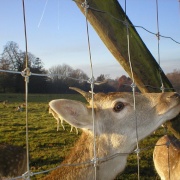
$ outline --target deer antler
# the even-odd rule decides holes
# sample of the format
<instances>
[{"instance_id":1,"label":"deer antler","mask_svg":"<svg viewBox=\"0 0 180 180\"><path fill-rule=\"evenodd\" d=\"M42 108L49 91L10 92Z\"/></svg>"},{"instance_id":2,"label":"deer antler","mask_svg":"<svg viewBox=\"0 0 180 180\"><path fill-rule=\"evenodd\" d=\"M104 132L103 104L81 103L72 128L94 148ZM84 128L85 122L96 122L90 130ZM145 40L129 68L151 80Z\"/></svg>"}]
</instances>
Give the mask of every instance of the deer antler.
<instances>
[{"instance_id":1,"label":"deer antler","mask_svg":"<svg viewBox=\"0 0 180 180\"><path fill-rule=\"evenodd\" d=\"M74 87L70 87L68 88L76 91L79 93L84 96L88 103L89 102L90 102L92 97L91 93L87 92L84 91L78 88Z\"/></svg>"}]
</instances>

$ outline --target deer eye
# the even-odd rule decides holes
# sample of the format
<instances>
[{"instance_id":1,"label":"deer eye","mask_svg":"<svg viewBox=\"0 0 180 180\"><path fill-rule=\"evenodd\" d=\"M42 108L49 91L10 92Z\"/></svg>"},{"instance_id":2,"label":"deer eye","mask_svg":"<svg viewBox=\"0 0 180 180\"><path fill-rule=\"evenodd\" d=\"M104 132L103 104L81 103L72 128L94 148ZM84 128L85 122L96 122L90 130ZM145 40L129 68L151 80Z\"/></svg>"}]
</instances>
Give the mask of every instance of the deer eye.
<instances>
[{"instance_id":1,"label":"deer eye","mask_svg":"<svg viewBox=\"0 0 180 180\"><path fill-rule=\"evenodd\" d=\"M125 106L124 103L120 102L117 102L114 106L113 110L115 111L113 112L120 112L124 107Z\"/></svg>"}]
</instances>

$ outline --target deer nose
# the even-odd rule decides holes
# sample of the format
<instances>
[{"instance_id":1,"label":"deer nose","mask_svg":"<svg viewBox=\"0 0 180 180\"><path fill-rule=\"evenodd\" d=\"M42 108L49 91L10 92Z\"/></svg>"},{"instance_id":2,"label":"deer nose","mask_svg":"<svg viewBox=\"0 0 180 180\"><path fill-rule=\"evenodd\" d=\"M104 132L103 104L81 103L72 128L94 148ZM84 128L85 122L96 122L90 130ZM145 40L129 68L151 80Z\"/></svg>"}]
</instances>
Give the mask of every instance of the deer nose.
<instances>
[{"instance_id":1,"label":"deer nose","mask_svg":"<svg viewBox=\"0 0 180 180\"><path fill-rule=\"evenodd\" d=\"M180 94L179 94L175 92L172 96L169 97L173 98L180 98Z\"/></svg>"}]
</instances>

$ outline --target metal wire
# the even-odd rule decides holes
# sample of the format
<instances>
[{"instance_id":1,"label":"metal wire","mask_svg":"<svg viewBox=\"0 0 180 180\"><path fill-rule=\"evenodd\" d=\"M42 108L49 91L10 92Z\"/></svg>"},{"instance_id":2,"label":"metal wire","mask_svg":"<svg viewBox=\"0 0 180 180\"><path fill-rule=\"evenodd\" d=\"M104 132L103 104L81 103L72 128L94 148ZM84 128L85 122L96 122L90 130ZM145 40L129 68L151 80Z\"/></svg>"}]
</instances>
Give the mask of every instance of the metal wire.
<instances>
[{"instance_id":1,"label":"metal wire","mask_svg":"<svg viewBox=\"0 0 180 180\"><path fill-rule=\"evenodd\" d=\"M31 76L47 77L53 79L51 78L58 76L56 77L66 78L81 82L85 82L89 83L92 81L89 79L75 78L70 76L68 72L67 74L68 75L61 74L54 74L50 73L52 74L46 73L48 74L44 74L32 73L31 71ZM17 74L21 74L21 75L25 72L6 70L0 69L0 72L7 73ZM112 80L110 79L106 79L108 80L100 81L94 81L94 85L101 85L109 82L110 81ZM154 89L161 89L160 87L156 87L149 85L144 85L144 87L148 87ZM174 88L164 88L164 90L174 90ZM132 87L132 85L126 84L122 84L126 86Z\"/></svg>"},{"instance_id":2,"label":"metal wire","mask_svg":"<svg viewBox=\"0 0 180 180\"><path fill-rule=\"evenodd\" d=\"M97 178L97 161L96 144L96 127L95 123L94 108L94 81L93 68L92 61L91 50L89 34L89 29L87 15L89 6L87 0L85 0L83 4L81 5L84 6L85 13L86 25L86 29L88 44L88 48L90 64L91 74L91 78L90 82L91 86L92 104L92 113L93 129L93 151L94 155L93 159L94 165L94 180L98 179Z\"/></svg>"},{"instance_id":3,"label":"metal wire","mask_svg":"<svg viewBox=\"0 0 180 180\"><path fill-rule=\"evenodd\" d=\"M125 17L127 37L128 53L129 64L132 78L133 83L132 84L133 99L134 103L134 113L135 121L136 125L135 123L136 133L136 147L137 159L138 175L138 180L140 179L140 171L139 158L140 160L139 155L139 151L140 153L138 139L139 139L138 136L137 122L136 109L136 103L135 88L136 87L135 84L134 76L131 60L130 47L129 32L129 27L128 23L126 19L126 0L125 1Z\"/></svg>"},{"instance_id":4,"label":"metal wire","mask_svg":"<svg viewBox=\"0 0 180 180\"><path fill-rule=\"evenodd\" d=\"M94 7L89 6L89 10L90 8L93 12L94 11L101 13L105 13L106 14L115 20L126 25L126 21L125 23L124 20L117 18L108 12L100 10L101 9L92 8ZM155 33L142 26L138 25L129 24L129 26L137 28L140 28L153 35L157 36L157 33ZM172 40L174 42L180 45L180 42L176 41L176 40L169 36L161 35L159 33L159 37L160 37Z\"/></svg>"},{"instance_id":5,"label":"metal wire","mask_svg":"<svg viewBox=\"0 0 180 180\"><path fill-rule=\"evenodd\" d=\"M78 163L66 164L62 164L54 168L50 168L50 169L38 172L31 172L30 175L33 176L40 174L48 173L48 172L58 169L62 167L66 167L70 166L68 167L76 166L89 165L93 165L94 163L93 159L88 161ZM119 156L127 156L131 154L137 154L136 150L135 150L132 152L116 153L112 155L98 158L98 162L99 164L102 163L106 162ZM147 150L157 146L167 146L167 143L162 143L164 144L156 144L143 148L140 149L140 152L147 151ZM20 179L24 176L17 176L19 177L11 178L11 180L12 180ZM6 180L10 180L10 179L6 178L8 179Z\"/></svg>"},{"instance_id":6,"label":"metal wire","mask_svg":"<svg viewBox=\"0 0 180 180\"><path fill-rule=\"evenodd\" d=\"M158 0L156 0L156 14L157 28L157 32L158 46L158 61L160 67L160 39L159 24L159 13L158 4ZM163 94L164 91L164 85L162 79L161 73L161 69L159 69L159 73L161 84L161 88ZM169 146L167 146L168 150L168 170L169 180L170 180L170 165L169 162L170 164L169 157Z\"/></svg>"},{"instance_id":7,"label":"metal wire","mask_svg":"<svg viewBox=\"0 0 180 180\"><path fill-rule=\"evenodd\" d=\"M96 154L96 132L95 125L94 112L94 108L93 108L92 109L93 129L94 137L94 158L93 160L82 163L74 164L63 164L55 168L53 168L49 170L35 173L30 173L29 170L29 155L28 134L28 87L29 77L30 75L39 76L54 76L58 74L42 74L30 73L29 69L28 68L28 64L27 37L26 28L25 9L24 0L22 0L23 8L24 25L24 29L26 48L26 67L24 71L22 72L13 71L5 70L0 70L0 72L14 73L18 74L22 74L25 78L25 85L26 93L25 91L26 107L26 136L27 156L27 174L28 178L32 175L36 175L36 174L48 172L61 167L64 166L76 166L88 164L94 164L95 170L95 180L96 178L96 164L98 159L98 162L104 162L109 160L118 156L128 155L131 153L117 153L110 156L105 157L97 159ZM134 100L134 110L136 109L135 106L135 86L133 72L132 68L130 55L129 38L129 26L133 26L134 25L128 24L127 24L126 20L125 22L121 20L116 18L107 12L95 9L87 5L87 1L85 0L86 26L87 30L88 46L90 62L91 72L91 79L87 82L90 82L91 86L92 98L92 102L94 99L93 93L95 81L94 80L91 53L88 25L87 16L87 10L89 9L94 10L101 13L107 13L113 18L120 22L124 23L126 25L127 29L127 33L128 51L129 60L132 76L133 83L132 85ZM155 35L159 37L168 38L179 44L180 44L180 43L176 41L170 37L160 35L159 33L158 12L157 10L157 20L158 34L153 33L141 26L134 26L135 27L139 27L145 30L150 33ZM140 151L138 144L138 143L137 120L136 118L136 129L137 145L137 149L134 151L138 156ZM137 158L138 160L138 180L139 178L139 158ZM79 81L80 79L73 78L68 76L68 78L74 79ZM158 58L160 64L160 54L158 53ZM159 53L159 39L158 41L158 51ZM41 19L38 26L40 25L42 18ZM47 5L48 0L46 2ZM149 86L151 85L147 85L145 86ZM155 88L157 87L153 87L151 88ZM92 107L94 104L93 102ZM83 80L86 81L88 80ZM148 148L143 148L146 149Z\"/></svg>"},{"instance_id":8,"label":"metal wire","mask_svg":"<svg viewBox=\"0 0 180 180\"><path fill-rule=\"evenodd\" d=\"M160 39L159 24L159 15L158 4L158 0L156 0L156 16L157 30L157 34L156 34L158 41L157 40L158 48L158 63L160 67L160 61L161 63L160 58ZM164 91L164 85L162 79L161 73L161 69L159 69L159 76L161 84L161 89L163 93Z\"/></svg>"},{"instance_id":9,"label":"metal wire","mask_svg":"<svg viewBox=\"0 0 180 180\"><path fill-rule=\"evenodd\" d=\"M28 67L28 47L27 49L28 45L27 40L26 23L26 19L25 8L24 0L22 0L23 10L24 27L25 43L26 51L25 55L26 53L26 60L25 58L26 67L24 71L25 77L24 75L25 81L25 96L26 112L26 145L27 161L27 178L25 179L29 180L30 179L29 174L30 170L29 163L29 145L28 130L28 87L29 79L30 71Z\"/></svg>"}]
</instances>

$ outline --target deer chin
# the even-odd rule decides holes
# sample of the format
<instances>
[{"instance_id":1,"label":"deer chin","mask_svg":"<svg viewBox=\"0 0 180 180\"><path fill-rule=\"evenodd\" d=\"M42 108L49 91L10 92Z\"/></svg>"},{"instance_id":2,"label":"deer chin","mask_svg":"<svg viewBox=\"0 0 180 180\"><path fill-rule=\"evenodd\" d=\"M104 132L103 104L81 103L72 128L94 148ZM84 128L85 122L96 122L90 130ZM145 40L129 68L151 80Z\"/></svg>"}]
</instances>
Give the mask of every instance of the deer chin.
<instances>
[{"instance_id":1,"label":"deer chin","mask_svg":"<svg viewBox=\"0 0 180 180\"><path fill-rule=\"evenodd\" d=\"M161 102L156 104L149 113L148 112L146 116L147 118L152 115L155 111L156 116L153 117L151 123L146 122L142 123L142 121L137 123L137 128L138 132L137 132L139 140L143 139L144 138L152 133L165 122L171 120L180 114L180 98L179 94L175 93L175 94L170 93L164 94L163 93L159 99L159 102ZM144 126L143 128L140 126Z\"/></svg>"},{"instance_id":2,"label":"deer chin","mask_svg":"<svg viewBox=\"0 0 180 180\"><path fill-rule=\"evenodd\" d=\"M138 140L142 140L143 139L151 134L157 129L164 123L176 117L179 113L179 109L178 108L175 110L170 110L164 114L159 115L152 123L147 126L149 127L145 126L143 127L145 128L143 128L139 126L137 128L137 132ZM136 136L135 133L134 136Z\"/></svg>"},{"instance_id":3,"label":"deer chin","mask_svg":"<svg viewBox=\"0 0 180 180\"><path fill-rule=\"evenodd\" d=\"M146 119L142 124L142 121L139 122L137 118L137 126L134 126L134 129L136 129L136 132L133 133L133 132L129 135L131 140L135 142L137 141L137 137L138 138L138 142L139 141L145 138L150 135L156 130L164 123L176 117L179 113L179 107L178 105L176 109L171 109L167 112L166 112L163 114L159 115L156 117L152 119L151 123L148 123L147 125Z\"/></svg>"}]
</instances>

